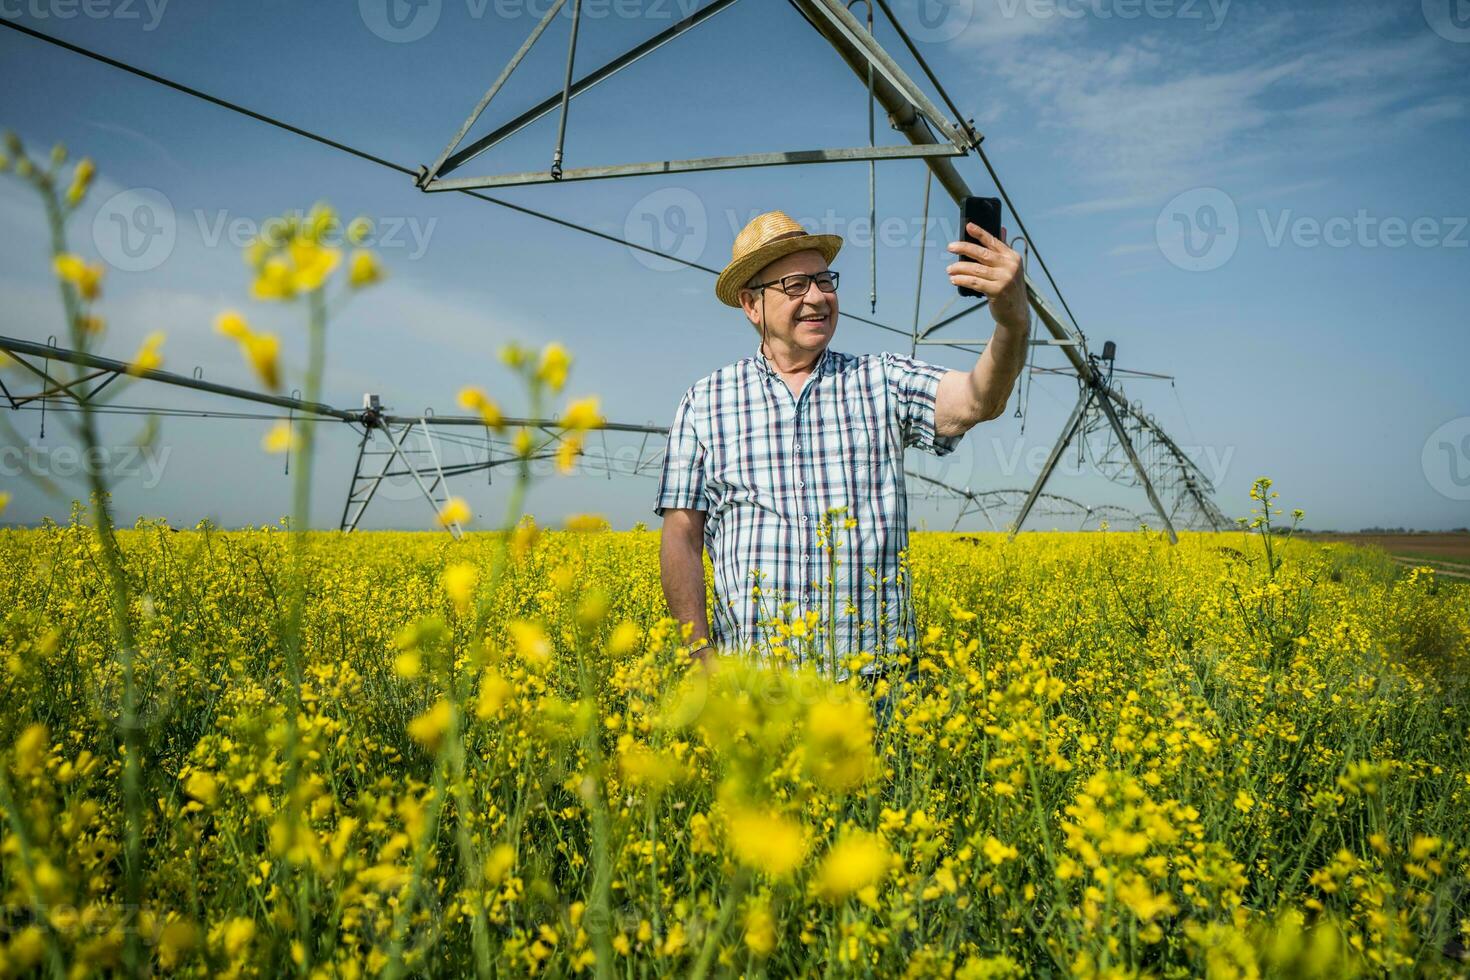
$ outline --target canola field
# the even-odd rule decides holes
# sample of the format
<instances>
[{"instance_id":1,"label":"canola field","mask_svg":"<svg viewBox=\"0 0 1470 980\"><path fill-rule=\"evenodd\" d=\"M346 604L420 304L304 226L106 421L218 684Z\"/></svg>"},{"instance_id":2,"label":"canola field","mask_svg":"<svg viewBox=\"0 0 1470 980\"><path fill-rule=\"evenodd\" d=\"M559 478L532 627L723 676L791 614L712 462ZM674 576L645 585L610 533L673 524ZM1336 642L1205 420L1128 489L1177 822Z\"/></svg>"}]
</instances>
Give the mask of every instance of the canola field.
<instances>
[{"instance_id":1,"label":"canola field","mask_svg":"<svg viewBox=\"0 0 1470 980\"><path fill-rule=\"evenodd\" d=\"M656 531L545 530L524 519L511 534L309 533L298 567L281 529L175 531L145 522L118 532L136 655L118 657L97 535L79 517L72 525L1 532L0 895L0 975L78 976L120 970L208 976L521 975L570 976L1242 976L1463 975L1470 928L1469 590L1366 551L1242 533L1183 533L1176 547L1156 533L913 534L909 562L919 621L920 681L902 691L892 723L874 731L870 690L788 664L765 667L728 659L709 673L693 667L660 593ZM784 625L778 655L794 658L821 634L819 622ZM292 581L305 596L293 629Z\"/></svg>"}]
</instances>

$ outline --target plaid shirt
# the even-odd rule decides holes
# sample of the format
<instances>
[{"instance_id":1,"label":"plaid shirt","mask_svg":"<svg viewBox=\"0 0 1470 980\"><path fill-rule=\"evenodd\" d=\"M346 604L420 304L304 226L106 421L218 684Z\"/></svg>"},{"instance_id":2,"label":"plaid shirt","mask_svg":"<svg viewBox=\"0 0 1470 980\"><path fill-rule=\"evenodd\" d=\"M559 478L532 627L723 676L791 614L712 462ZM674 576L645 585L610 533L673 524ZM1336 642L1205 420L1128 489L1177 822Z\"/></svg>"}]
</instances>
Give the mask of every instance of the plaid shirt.
<instances>
[{"instance_id":1,"label":"plaid shirt","mask_svg":"<svg viewBox=\"0 0 1470 980\"><path fill-rule=\"evenodd\" d=\"M672 424L654 512L661 518L668 507L707 511L704 535L714 571L715 606L710 638L718 647L769 650L767 644L781 642L765 621L775 618L790 622L814 610L822 616L810 640L786 640L796 660L863 653L892 653L900 636L911 646L916 640L906 556L908 536L903 450L912 446L941 457L955 450L962 436L938 437L935 431L936 391L945 368L893 353L849 355L826 348L796 396L760 350L699 380L684 393ZM828 508L847 507L832 520L838 565L833 573L818 529Z\"/></svg>"}]
</instances>

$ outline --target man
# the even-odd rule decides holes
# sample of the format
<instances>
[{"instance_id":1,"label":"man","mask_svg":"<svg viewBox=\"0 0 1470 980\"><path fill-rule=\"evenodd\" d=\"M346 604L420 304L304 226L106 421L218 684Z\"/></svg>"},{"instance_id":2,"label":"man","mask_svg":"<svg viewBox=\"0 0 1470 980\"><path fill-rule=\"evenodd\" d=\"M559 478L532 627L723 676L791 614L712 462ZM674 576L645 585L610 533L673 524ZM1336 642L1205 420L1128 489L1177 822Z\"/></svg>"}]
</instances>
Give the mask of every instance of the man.
<instances>
[{"instance_id":1,"label":"man","mask_svg":"<svg viewBox=\"0 0 1470 980\"><path fill-rule=\"evenodd\" d=\"M830 349L838 317L837 273L828 268L843 243L837 235L811 234L780 210L754 217L735 239L730 262L716 280L717 299L741 309L762 338L757 353L702 378L686 391L675 413L654 512L662 518L661 581L672 615L692 626L691 655L708 665L714 649L768 649L771 622L790 601L792 621L815 609L826 626L817 643L820 665L863 651L879 655L916 643L912 604L901 557L909 544L902 450L913 446L940 457L953 451L971 426L1001 416L1025 359L1030 316L1020 259L1012 249L971 223L968 229L982 244L951 243L950 281L985 294L997 327L971 371L952 370L893 353L850 355ZM830 508L843 508L835 522L840 564L832 576L818 528ZM706 617L703 551L707 546L715 572L714 630ZM836 623L826 622L834 598Z\"/></svg>"}]
</instances>

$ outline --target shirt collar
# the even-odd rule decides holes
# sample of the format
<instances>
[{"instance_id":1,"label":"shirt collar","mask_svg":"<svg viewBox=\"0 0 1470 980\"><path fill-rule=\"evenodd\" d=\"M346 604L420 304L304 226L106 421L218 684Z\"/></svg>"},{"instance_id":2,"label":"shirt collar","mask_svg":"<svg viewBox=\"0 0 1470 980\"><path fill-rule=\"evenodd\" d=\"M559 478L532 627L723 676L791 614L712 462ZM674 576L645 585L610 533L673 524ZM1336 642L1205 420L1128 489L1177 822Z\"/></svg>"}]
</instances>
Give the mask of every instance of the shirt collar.
<instances>
[{"instance_id":1,"label":"shirt collar","mask_svg":"<svg viewBox=\"0 0 1470 980\"><path fill-rule=\"evenodd\" d=\"M765 374L775 377L780 377L779 373L761 349L759 342L755 358L756 366ZM830 359L831 349L830 344L821 353L813 367L811 377L819 376Z\"/></svg>"}]
</instances>

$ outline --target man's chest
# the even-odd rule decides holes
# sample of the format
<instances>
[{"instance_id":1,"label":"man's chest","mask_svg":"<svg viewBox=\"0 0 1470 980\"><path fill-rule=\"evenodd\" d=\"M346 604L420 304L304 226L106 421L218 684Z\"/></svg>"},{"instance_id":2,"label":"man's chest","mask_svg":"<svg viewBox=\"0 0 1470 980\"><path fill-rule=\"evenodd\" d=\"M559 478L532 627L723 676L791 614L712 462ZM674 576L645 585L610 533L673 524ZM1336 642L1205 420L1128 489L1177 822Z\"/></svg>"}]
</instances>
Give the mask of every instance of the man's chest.
<instances>
[{"instance_id":1,"label":"man's chest","mask_svg":"<svg viewBox=\"0 0 1470 980\"><path fill-rule=\"evenodd\" d=\"M798 507L807 518L810 510L845 505L852 511L881 491L891 478L898 430L882 392L864 384L808 384L793 394L790 383L780 378L766 378L728 393L711 405L709 451L706 461L706 485L716 508L746 506L783 515Z\"/></svg>"}]
</instances>

